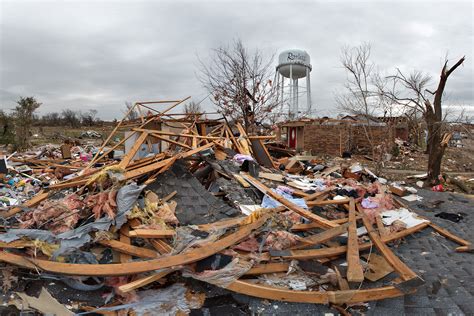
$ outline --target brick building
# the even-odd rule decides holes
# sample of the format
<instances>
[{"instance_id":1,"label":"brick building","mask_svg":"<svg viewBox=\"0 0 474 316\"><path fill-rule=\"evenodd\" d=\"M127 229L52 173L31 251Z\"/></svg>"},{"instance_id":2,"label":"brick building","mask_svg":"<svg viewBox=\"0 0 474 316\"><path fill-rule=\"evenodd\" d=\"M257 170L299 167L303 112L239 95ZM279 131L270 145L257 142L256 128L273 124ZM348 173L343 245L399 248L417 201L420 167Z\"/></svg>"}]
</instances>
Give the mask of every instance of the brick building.
<instances>
[{"instance_id":1,"label":"brick building","mask_svg":"<svg viewBox=\"0 0 474 316\"><path fill-rule=\"evenodd\" d=\"M328 118L316 119L303 119L296 121L290 121L282 124L280 133L282 141L286 142L289 147L298 150L309 152L312 154L324 153L334 155L339 155L345 151L356 153L367 153L371 150L367 138L367 133L371 133L375 145L385 144L388 147L392 145L395 138L408 139L408 126L403 122L386 122L376 119L370 119L368 124L367 119L358 117L347 116L340 119L332 119Z\"/></svg>"}]
</instances>

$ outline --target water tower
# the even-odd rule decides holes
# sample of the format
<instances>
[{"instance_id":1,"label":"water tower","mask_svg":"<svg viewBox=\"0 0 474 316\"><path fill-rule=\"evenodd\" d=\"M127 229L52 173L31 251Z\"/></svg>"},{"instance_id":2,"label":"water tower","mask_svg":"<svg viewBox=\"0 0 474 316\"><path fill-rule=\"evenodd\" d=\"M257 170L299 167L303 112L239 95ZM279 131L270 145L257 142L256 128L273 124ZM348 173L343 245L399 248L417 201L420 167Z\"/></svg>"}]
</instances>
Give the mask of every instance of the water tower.
<instances>
[{"instance_id":1,"label":"water tower","mask_svg":"<svg viewBox=\"0 0 474 316\"><path fill-rule=\"evenodd\" d=\"M299 116L299 113L310 115L311 113L311 97L310 74L312 67L310 63L310 56L306 51L297 49L292 49L281 52L278 59L278 66L276 67L277 73L277 85L281 90L279 93L280 102L285 102L285 95L289 96L287 100L289 116L291 120ZM306 98L307 100L305 108L299 108L299 91L298 80L306 77ZM289 84L285 87L285 77L290 80Z\"/></svg>"}]
</instances>

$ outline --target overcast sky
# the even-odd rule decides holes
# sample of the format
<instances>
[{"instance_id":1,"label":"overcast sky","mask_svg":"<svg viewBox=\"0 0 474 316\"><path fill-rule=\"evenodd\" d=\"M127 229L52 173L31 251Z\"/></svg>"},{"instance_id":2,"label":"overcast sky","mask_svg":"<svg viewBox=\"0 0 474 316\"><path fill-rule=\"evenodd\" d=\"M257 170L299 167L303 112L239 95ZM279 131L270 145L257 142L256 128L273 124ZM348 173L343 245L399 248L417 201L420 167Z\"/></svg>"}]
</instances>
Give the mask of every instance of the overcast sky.
<instances>
[{"instance_id":1,"label":"overcast sky","mask_svg":"<svg viewBox=\"0 0 474 316\"><path fill-rule=\"evenodd\" d=\"M417 69L431 74L436 82L446 54L452 62L466 54L465 65L454 72L448 82L446 104L465 107L470 115L474 116L473 17L473 1L450 2L420 1L162 1L45 1L0 0L0 109L11 109L19 96L35 96L42 104L40 113L59 111L65 108L81 110L97 109L103 119L121 118L125 101L177 99L190 95L197 102L208 95L196 77L199 56L205 59L213 48L230 43L238 37L250 48L258 48L269 55L291 48L305 49L310 55L312 64L312 95L317 115L337 115L333 94L342 89L346 76L338 61L343 45L355 46L363 42L371 42L373 61L388 74L398 67L406 71ZM208 100L203 102L207 110L212 110L212 103Z\"/></svg>"}]
</instances>

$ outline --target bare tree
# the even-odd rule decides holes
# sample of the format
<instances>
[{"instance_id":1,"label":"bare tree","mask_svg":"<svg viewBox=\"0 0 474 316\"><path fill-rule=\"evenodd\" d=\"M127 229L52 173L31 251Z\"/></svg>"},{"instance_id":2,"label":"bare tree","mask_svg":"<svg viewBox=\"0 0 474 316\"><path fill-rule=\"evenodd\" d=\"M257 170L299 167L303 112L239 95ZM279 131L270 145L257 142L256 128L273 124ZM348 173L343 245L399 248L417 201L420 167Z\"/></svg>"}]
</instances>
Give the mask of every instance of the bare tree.
<instances>
[{"instance_id":1,"label":"bare tree","mask_svg":"<svg viewBox=\"0 0 474 316\"><path fill-rule=\"evenodd\" d=\"M60 114L56 112L51 112L53 113L48 113L43 115L41 118L41 124L45 126L59 126L63 124Z\"/></svg>"},{"instance_id":2,"label":"bare tree","mask_svg":"<svg viewBox=\"0 0 474 316\"><path fill-rule=\"evenodd\" d=\"M413 111L421 112L426 123L427 129L428 176L427 183L431 185L438 182L441 169L442 160L449 136L443 134L445 130L445 123L446 113L443 113L442 102L443 96L447 81L452 72L458 68L464 61L466 57L462 57L450 68L448 68L448 60L446 59L441 71L437 89L432 93L428 88L431 78L427 75L419 71L414 71L407 76L398 68L395 75L388 77L394 80L395 84L402 88L401 90L385 91L385 95L394 102L404 107ZM430 95L434 96L432 104L429 98Z\"/></svg>"},{"instance_id":3,"label":"bare tree","mask_svg":"<svg viewBox=\"0 0 474 316\"><path fill-rule=\"evenodd\" d=\"M221 47L213 50L210 63L206 64L200 60L201 66L200 79L204 87L211 93L213 102L217 106L218 112L233 120L242 120L245 128L247 132L253 132L256 125L261 123L266 120L275 109L280 106L276 99L276 92L273 86L272 78L274 77L274 72L272 64L273 58L265 59L260 51L249 52L244 46L240 39L234 42L232 47Z\"/></svg>"},{"instance_id":4,"label":"bare tree","mask_svg":"<svg viewBox=\"0 0 474 316\"><path fill-rule=\"evenodd\" d=\"M80 126L80 122L79 113L73 110L69 109L66 109L61 112L61 115L64 123L68 126L75 128Z\"/></svg>"},{"instance_id":5,"label":"bare tree","mask_svg":"<svg viewBox=\"0 0 474 316\"><path fill-rule=\"evenodd\" d=\"M383 152L380 144L375 144L372 128L375 123L373 119L377 111L383 110L385 116L390 108L377 91L377 85L385 85L383 78L377 73L375 64L370 61L371 47L369 43L364 43L356 47L345 47L342 49L341 62L347 74L347 81L345 85L345 93L336 95L336 103L341 110L351 114L355 114L365 122L362 126L371 152L373 160L376 164L377 173L381 167L382 157Z\"/></svg>"},{"instance_id":6,"label":"bare tree","mask_svg":"<svg viewBox=\"0 0 474 316\"><path fill-rule=\"evenodd\" d=\"M126 101L125 103L125 107L124 114L128 113L128 117L127 115L128 120L135 120L139 118L139 114L137 110L136 109L130 110L135 106L130 102Z\"/></svg>"},{"instance_id":7,"label":"bare tree","mask_svg":"<svg viewBox=\"0 0 474 316\"><path fill-rule=\"evenodd\" d=\"M40 107L41 103L37 102L34 97L21 97L19 101L17 101L17 105L13 111L13 116L15 120L15 145L17 150L25 150L29 148L30 144L30 139L31 129L33 122L34 112Z\"/></svg>"},{"instance_id":8,"label":"bare tree","mask_svg":"<svg viewBox=\"0 0 474 316\"><path fill-rule=\"evenodd\" d=\"M189 101L191 102L185 104L184 109L184 110L186 114L195 114L202 113L202 107L197 103L193 101Z\"/></svg>"},{"instance_id":9,"label":"bare tree","mask_svg":"<svg viewBox=\"0 0 474 316\"><path fill-rule=\"evenodd\" d=\"M94 125L96 121L96 116L98 112L98 111L94 109L90 109L90 110L84 113L80 113L80 116L82 125L87 126L94 126Z\"/></svg>"},{"instance_id":10,"label":"bare tree","mask_svg":"<svg viewBox=\"0 0 474 316\"><path fill-rule=\"evenodd\" d=\"M184 108L184 112L190 117L194 119L198 119L201 117L202 111L202 107L197 103L193 101L188 102L190 103L185 104Z\"/></svg>"}]
</instances>

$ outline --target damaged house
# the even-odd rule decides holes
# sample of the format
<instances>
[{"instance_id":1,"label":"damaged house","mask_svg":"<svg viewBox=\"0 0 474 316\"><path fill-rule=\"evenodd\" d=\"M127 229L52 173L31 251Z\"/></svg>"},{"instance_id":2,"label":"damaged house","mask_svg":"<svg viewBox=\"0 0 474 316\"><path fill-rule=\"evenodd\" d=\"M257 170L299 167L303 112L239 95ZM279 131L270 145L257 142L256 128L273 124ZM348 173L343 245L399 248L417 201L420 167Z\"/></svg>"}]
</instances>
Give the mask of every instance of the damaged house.
<instances>
[{"instance_id":1,"label":"damaged house","mask_svg":"<svg viewBox=\"0 0 474 316\"><path fill-rule=\"evenodd\" d=\"M343 152L350 152L367 153L370 149L367 138L367 134L370 130L373 139L374 145L386 144L387 145L393 144L395 138L399 138L403 140L408 140L408 126L404 118L388 120L376 118L366 118L362 116L350 116L348 115L339 119L333 119L325 117L318 119L303 119L285 122L281 126L280 135L280 139L285 142L291 148L313 154L323 153L334 155L342 155Z\"/></svg>"}]
</instances>

